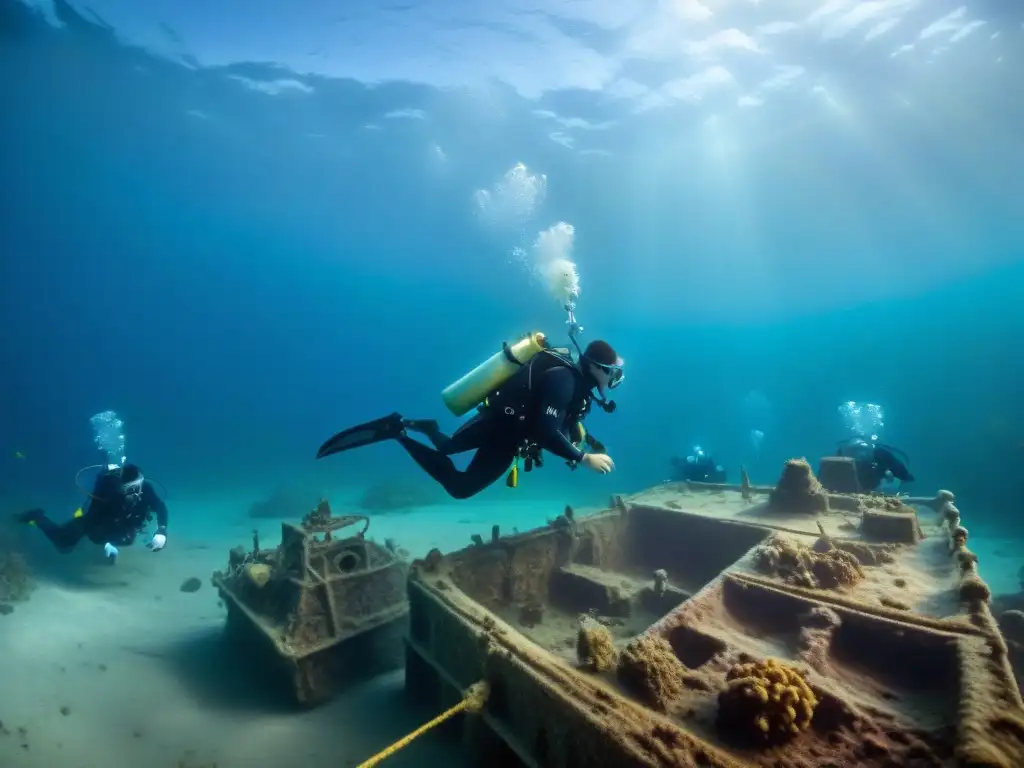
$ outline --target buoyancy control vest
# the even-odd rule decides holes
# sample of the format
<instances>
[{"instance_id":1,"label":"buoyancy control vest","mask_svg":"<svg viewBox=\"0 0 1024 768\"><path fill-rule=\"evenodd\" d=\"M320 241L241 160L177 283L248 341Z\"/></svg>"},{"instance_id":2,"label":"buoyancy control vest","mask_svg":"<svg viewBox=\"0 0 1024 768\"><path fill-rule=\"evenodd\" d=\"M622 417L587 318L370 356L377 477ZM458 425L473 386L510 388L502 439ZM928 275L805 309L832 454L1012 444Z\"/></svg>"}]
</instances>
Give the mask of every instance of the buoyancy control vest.
<instances>
[{"instance_id":1,"label":"buoyancy control vest","mask_svg":"<svg viewBox=\"0 0 1024 768\"><path fill-rule=\"evenodd\" d=\"M550 349L541 351L484 400L480 410L517 420L522 424L524 433L529 431L538 416L539 404L536 400L535 385L544 374L562 366L573 372L575 381L574 395L567 409L566 423L571 425L583 419L590 410L592 399L582 371L567 349Z\"/></svg>"}]
</instances>

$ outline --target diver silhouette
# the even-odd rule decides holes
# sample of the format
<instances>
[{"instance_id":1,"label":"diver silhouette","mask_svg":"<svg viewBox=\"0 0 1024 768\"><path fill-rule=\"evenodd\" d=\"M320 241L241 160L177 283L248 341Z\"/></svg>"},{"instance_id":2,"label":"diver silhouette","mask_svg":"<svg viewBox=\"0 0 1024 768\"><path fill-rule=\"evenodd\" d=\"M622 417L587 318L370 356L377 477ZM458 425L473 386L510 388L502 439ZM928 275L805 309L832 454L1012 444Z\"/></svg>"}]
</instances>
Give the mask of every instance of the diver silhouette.
<instances>
[{"instance_id":1,"label":"diver silhouette","mask_svg":"<svg viewBox=\"0 0 1024 768\"><path fill-rule=\"evenodd\" d=\"M598 441L588 437L581 424L596 398L606 412L614 411L614 403L604 399L604 393L618 386L623 380L623 361L606 341L592 341L576 362L568 352L547 348L540 333L539 340L524 354L528 340L508 347L446 391L449 402L461 403L452 410L466 412L476 406L478 412L450 436L443 434L435 420L407 420L397 413L342 431L323 444L316 458L395 438L419 466L456 499L467 499L479 493L508 472L507 485L516 486L519 460L524 460L526 469L542 465L542 449L564 459L573 467L581 464L603 475L613 470L615 465ZM476 451L465 472L457 469L449 456L470 451ZM421 433L431 442L429 446L410 437L409 432ZM584 444L598 452L586 452L578 446ZM487 368L493 360L494 372Z\"/></svg>"},{"instance_id":2,"label":"diver silhouette","mask_svg":"<svg viewBox=\"0 0 1024 768\"><path fill-rule=\"evenodd\" d=\"M131 545L148 522L155 515L158 528L146 547L154 551L162 550L167 542L168 511L165 503L157 494L151 482L145 478L137 465L126 463L122 466L110 465L98 475L90 495L90 501L84 513L79 510L71 519L62 524L55 523L40 509L32 509L15 516L18 522L38 527L59 552L71 552L86 536L92 543L103 546L105 555L112 564L117 559L120 547Z\"/></svg>"}]
</instances>

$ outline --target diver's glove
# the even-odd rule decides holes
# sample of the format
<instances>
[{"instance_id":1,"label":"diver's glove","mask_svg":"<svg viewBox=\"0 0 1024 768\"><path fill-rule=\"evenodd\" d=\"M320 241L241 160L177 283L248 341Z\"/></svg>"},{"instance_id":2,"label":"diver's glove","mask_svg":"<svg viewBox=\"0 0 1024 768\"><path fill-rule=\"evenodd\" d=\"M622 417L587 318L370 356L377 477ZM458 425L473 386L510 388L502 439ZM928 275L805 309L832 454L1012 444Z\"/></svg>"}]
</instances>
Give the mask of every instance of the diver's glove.
<instances>
[{"instance_id":1,"label":"diver's glove","mask_svg":"<svg viewBox=\"0 0 1024 768\"><path fill-rule=\"evenodd\" d=\"M614 470L614 462L608 455L597 453L585 453L579 463L600 474L607 474Z\"/></svg>"},{"instance_id":2,"label":"diver's glove","mask_svg":"<svg viewBox=\"0 0 1024 768\"><path fill-rule=\"evenodd\" d=\"M104 546L104 554L110 564L114 564L119 553L118 548L108 542Z\"/></svg>"},{"instance_id":3,"label":"diver's glove","mask_svg":"<svg viewBox=\"0 0 1024 768\"><path fill-rule=\"evenodd\" d=\"M164 529L160 527L154 535L151 540L146 546L154 552L161 550L165 547L167 539L166 533Z\"/></svg>"}]
</instances>

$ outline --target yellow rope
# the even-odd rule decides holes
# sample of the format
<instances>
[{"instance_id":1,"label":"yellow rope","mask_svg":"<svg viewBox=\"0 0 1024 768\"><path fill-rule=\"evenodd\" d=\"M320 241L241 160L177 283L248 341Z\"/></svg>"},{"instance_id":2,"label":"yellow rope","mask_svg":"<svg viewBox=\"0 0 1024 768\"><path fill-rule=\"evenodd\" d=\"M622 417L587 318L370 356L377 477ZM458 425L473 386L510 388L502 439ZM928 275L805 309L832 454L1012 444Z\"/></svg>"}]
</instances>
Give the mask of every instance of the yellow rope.
<instances>
[{"instance_id":1,"label":"yellow rope","mask_svg":"<svg viewBox=\"0 0 1024 768\"><path fill-rule=\"evenodd\" d=\"M459 713L465 711L472 713L480 712L486 702L489 691L488 685L484 680L473 685L465 692L463 701L448 710L359 765L357 768L372 768L404 747L428 731Z\"/></svg>"}]
</instances>

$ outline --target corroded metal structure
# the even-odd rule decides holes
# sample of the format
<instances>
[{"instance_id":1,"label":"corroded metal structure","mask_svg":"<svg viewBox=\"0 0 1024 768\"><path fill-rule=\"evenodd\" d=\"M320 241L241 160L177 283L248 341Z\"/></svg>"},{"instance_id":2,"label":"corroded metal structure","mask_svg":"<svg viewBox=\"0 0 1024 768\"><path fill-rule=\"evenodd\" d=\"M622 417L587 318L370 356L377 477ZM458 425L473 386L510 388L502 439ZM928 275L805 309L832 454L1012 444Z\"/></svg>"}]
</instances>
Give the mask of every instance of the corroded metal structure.
<instances>
[{"instance_id":1,"label":"corroded metal structure","mask_svg":"<svg viewBox=\"0 0 1024 768\"><path fill-rule=\"evenodd\" d=\"M399 550L389 541L384 547L365 537L370 521L364 516L334 516L325 500L298 525L283 522L280 546L262 551L255 533L252 552L237 548L230 552L228 569L212 576L227 609L227 629L229 636L254 653L253 663L271 673L298 703L309 706L324 701L353 679L402 666L402 640L407 624L408 607L405 583L408 570ZM339 532L355 524L363 527L353 535L339 537Z\"/></svg>"},{"instance_id":2,"label":"corroded metal structure","mask_svg":"<svg viewBox=\"0 0 1024 768\"><path fill-rule=\"evenodd\" d=\"M482 678L490 684L490 699L480 716L463 716L463 738L475 765L578 766L846 767L873 768L960 766L1007 768L1024 765L1024 708L1004 641L989 608L989 595L951 493L942 491L930 499L829 492L819 484L805 461L789 461L777 486L728 485L666 484L629 498L614 498L609 509L578 517L569 510L545 528L511 537L474 538L474 545L446 556L435 550L413 566L410 578L410 632L407 647L407 689L441 710L458 701L461 691Z\"/></svg>"}]
</instances>

